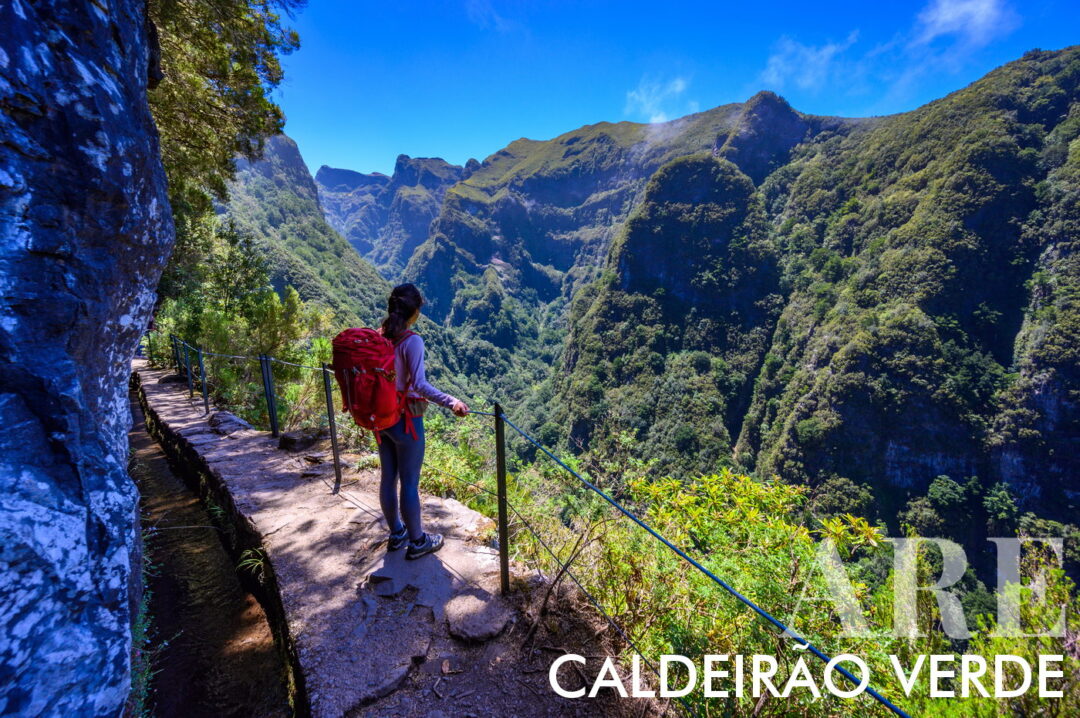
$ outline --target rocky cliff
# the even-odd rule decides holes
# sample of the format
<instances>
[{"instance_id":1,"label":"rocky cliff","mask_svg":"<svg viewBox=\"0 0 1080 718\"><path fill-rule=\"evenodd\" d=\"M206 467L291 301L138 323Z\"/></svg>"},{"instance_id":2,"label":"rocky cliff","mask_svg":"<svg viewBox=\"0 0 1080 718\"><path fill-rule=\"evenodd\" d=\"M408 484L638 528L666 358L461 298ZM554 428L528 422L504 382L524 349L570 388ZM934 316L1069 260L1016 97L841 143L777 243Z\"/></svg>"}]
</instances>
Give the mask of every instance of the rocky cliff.
<instances>
[{"instance_id":1,"label":"rocky cliff","mask_svg":"<svg viewBox=\"0 0 1080 718\"><path fill-rule=\"evenodd\" d=\"M703 151L727 158L755 181L785 163L794 147L822 133L846 134L862 122L800 114L773 93L760 93L745 103L726 105L668 122L648 125L628 122L591 124L547 141L521 139L485 159L470 176L449 189L427 241L416 249L404 274L424 288L430 299L432 317L498 346L517 348L536 342L545 332L563 338L566 305L577 290L597 277L611 244L636 206L641 203L647 182L664 163Z\"/></svg>"},{"instance_id":2,"label":"rocky cliff","mask_svg":"<svg viewBox=\"0 0 1080 718\"><path fill-rule=\"evenodd\" d=\"M466 168L448 163L439 158L414 158L399 154L391 177L378 173L367 174L322 166L315 176L323 209L330 224L352 244L360 255L370 262L390 281L396 280L417 247L427 239L430 224L438 214L447 189L470 174L476 163L474 159Z\"/></svg>"},{"instance_id":3,"label":"rocky cliff","mask_svg":"<svg viewBox=\"0 0 1080 718\"><path fill-rule=\"evenodd\" d=\"M136 491L126 472L130 412L126 400L129 362L150 315L157 281L174 238L155 129L147 107L146 84L151 75L143 2L123 0L107 4L12 0L0 5L0 234L3 302L0 312L0 408L5 426L0 439L0 712L6 715L119 715L129 687L130 623L138 596L140 558Z\"/></svg>"}]
</instances>

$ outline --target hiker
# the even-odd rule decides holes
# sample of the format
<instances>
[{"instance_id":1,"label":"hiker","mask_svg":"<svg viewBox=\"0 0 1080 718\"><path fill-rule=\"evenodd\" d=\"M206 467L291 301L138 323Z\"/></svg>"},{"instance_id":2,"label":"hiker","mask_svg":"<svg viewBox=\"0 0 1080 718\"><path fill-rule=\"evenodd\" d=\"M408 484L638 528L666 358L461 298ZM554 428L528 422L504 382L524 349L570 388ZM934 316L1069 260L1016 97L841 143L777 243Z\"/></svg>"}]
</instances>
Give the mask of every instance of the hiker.
<instances>
[{"instance_id":1,"label":"hiker","mask_svg":"<svg viewBox=\"0 0 1080 718\"><path fill-rule=\"evenodd\" d=\"M380 432L379 454L381 465L380 503L390 531L388 550L397 550L407 545L405 559L414 559L439 550L443 544L443 535L424 532L422 528L419 477L425 449L423 415L428 401L450 408L456 416L463 417L470 411L464 402L435 388L426 380L424 360L425 347L421 337L409 329L419 318L424 301L420 292L411 282L394 287L389 297L387 314L379 332L394 343L396 382L398 392L405 392L406 407L398 423ZM398 490L400 480L400 513Z\"/></svg>"}]
</instances>

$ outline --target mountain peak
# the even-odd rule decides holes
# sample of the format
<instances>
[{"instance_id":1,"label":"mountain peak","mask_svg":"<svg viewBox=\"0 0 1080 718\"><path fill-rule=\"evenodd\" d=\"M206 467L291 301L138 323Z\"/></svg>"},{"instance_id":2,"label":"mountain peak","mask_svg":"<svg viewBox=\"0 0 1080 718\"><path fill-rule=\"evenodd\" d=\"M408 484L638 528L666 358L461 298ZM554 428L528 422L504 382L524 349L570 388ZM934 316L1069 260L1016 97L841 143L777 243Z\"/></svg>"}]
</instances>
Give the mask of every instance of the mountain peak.
<instances>
[{"instance_id":1,"label":"mountain peak","mask_svg":"<svg viewBox=\"0 0 1080 718\"><path fill-rule=\"evenodd\" d=\"M763 90L756 93L744 103L744 112L761 107L770 108L795 112L785 98L769 90Z\"/></svg>"},{"instance_id":2,"label":"mountain peak","mask_svg":"<svg viewBox=\"0 0 1080 718\"><path fill-rule=\"evenodd\" d=\"M318 169L315 177L317 184L327 189L340 192L349 192L362 188L372 189L382 187L389 183L390 179L387 175L377 172L367 174L347 169L335 168L324 165Z\"/></svg>"},{"instance_id":3,"label":"mountain peak","mask_svg":"<svg viewBox=\"0 0 1080 718\"><path fill-rule=\"evenodd\" d=\"M801 114L794 110L785 99L771 91L760 91L743 104L741 113L734 127L723 140L720 155L732 161L758 185L773 169L786 162L792 148L805 138L811 126Z\"/></svg>"},{"instance_id":4,"label":"mountain peak","mask_svg":"<svg viewBox=\"0 0 1080 718\"><path fill-rule=\"evenodd\" d=\"M429 188L437 187L460 180L464 169L460 166L454 165L441 158L436 157L432 158L411 157L402 153L397 158L393 174L392 183L401 186L414 186L419 185Z\"/></svg>"}]
</instances>

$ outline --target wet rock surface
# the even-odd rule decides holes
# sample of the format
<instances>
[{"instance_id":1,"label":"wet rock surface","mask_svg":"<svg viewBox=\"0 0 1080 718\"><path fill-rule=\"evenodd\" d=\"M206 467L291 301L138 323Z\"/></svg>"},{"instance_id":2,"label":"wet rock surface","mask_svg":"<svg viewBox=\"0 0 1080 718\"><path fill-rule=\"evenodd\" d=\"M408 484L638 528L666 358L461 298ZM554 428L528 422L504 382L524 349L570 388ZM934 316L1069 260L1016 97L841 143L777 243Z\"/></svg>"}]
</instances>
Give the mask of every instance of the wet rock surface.
<instances>
[{"instance_id":1,"label":"wet rock surface","mask_svg":"<svg viewBox=\"0 0 1080 718\"><path fill-rule=\"evenodd\" d=\"M292 651L298 684L313 716L424 716L429 715L560 716L613 714L607 701L571 701L557 697L547 684L546 668L552 656L534 648L523 649L524 624L518 610L498 597L498 554L486 544L493 522L455 500L422 496L426 530L444 533L446 544L440 552L406 562L403 550L387 552L388 531L379 508L377 470L355 471L359 456L344 455L344 480L337 495L328 451L283 452L268 432L243 430L221 437L206 425L201 406L174 385L159 381L166 373L135 364L150 422L185 462L202 461L202 475L225 490L236 525L249 527L265 552L270 581L280 600L284 633Z\"/></svg>"},{"instance_id":2,"label":"wet rock surface","mask_svg":"<svg viewBox=\"0 0 1080 718\"><path fill-rule=\"evenodd\" d=\"M131 618L139 600L136 489L127 474L127 432L131 422L127 399L128 364L154 304L154 290L174 237L155 131L147 105L148 54L143 0L79 3L56 0L5 0L0 3L0 281L0 414L5 419L0 441L0 712L6 715L119 715L129 689Z\"/></svg>"}]
</instances>

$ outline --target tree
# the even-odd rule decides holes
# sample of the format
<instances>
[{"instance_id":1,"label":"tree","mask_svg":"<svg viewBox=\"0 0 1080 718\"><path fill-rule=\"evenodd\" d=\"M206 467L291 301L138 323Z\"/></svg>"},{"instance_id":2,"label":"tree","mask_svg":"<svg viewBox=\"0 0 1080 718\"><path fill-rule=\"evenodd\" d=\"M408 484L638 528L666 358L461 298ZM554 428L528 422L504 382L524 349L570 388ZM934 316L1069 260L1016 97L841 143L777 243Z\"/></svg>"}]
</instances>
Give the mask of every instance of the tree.
<instances>
[{"instance_id":1,"label":"tree","mask_svg":"<svg viewBox=\"0 0 1080 718\"><path fill-rule=\"evenodd\" d=\"M278 57L299 48L298 34L282 26L279 12L290 14L304 5L305 0L149 0L149 16L158 30L163 78L148 96L160 137L161 152L168 180L170 200L177 226L177 242L161 284L161 296L177 296L199 282L197 268L212 245L213 227L206 222L213 212L213 200L225 201L228 183L234 176L236 158L258 159L266 138L282 131L285 116L269 95L284 77Z\"/></svg>"},{"instance_id":2,"label":"tree","mask_svg":"<svg viewBox=\"0 0 1080 718\"><path fill-rule=\"evenodd\" d=\"M1019 514L1017 506L1011 492L1005 484L999 482L988 490L984 499L984 507L987 513L988 521L988 535L993 536L1011 536L1015 531L1015 523Z\"/></svg>"}]
</instances>

